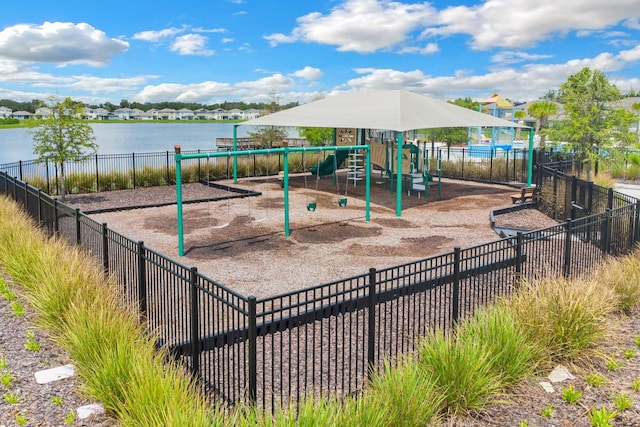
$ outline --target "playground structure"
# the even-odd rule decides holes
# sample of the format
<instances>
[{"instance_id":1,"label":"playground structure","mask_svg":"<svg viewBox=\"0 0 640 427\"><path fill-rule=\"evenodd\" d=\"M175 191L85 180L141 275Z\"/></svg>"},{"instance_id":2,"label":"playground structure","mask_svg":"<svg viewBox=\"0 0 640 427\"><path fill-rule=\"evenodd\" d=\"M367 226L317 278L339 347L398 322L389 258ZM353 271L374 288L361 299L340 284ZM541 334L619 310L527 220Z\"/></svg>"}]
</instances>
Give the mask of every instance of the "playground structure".
<instances>
[{"instance_id":1,"label":"playground structure","mask_svg":"<svg viewBox=\"0 0 640 427\"><path fill-rule=\"evenodd\" d=\"M311 147L287 147L272 149L247 150L203 153L193 154L182 154L180 146L175 145L176 179L177 220L178 250L180 256L184 256L184 239L182 186L181 160L224 157L233 158L234 162L234 182L237 182L237 157L261 154L283 154L284 169L282 176L284 192L284 236L290 236L289 206L289 181L288 158L289 153L297 152L332 151L336 153L341 151L364 150L366 154L365 161L365 221L370 222L370 172L371 168L370 155L370 147L367 145L345 146ZM341 198L337 201L341 207L346 206L346 198Z\"/></svg>"},{"instance_id":2,"label":"playground structure","mask_svg":"<svg viewBox=\"0 0 640 427\"><path fill-rule=\"evenodd\" d=\"M418 192L418 196L422 191L428 198L429 190L429 185L438 185L438 195L441 195L441 159L439 158L437 162L437 182L434 181L434 175L430 172L429 161L427 154L426 146L421 149L417 143L408 142L402 145L402 151L401 156L402 160L400 169L394 160L396 156L395 152L397 149L395 144L386 144L383 142L376 142L372 141L370 144L371 148L371 164L375 167L380 170L381 176L386 175L389 179L390 191L394 191L394 181L406 179L409 183L408 190L409 195L413 191Z\"/></svg>"},{"instance_id":3,"label":"playground structure","mask_svg":"<svg viewBox=\"0 0 640 427\"><path fill-rule=\"evenodd\" d=\"M514 128L494 127L490 127L490 135L485 135L480 127L469 127L469 135L468 146L471 153L480 151L484 152L488 150L493 151L497 149L506 150L512 150L514 142ZM494 117L510 121L514 121L514 114L515 110L513 105L495 92L491 97L480 101L479 111L490 115Z\"/></svg>"}]
</instances>

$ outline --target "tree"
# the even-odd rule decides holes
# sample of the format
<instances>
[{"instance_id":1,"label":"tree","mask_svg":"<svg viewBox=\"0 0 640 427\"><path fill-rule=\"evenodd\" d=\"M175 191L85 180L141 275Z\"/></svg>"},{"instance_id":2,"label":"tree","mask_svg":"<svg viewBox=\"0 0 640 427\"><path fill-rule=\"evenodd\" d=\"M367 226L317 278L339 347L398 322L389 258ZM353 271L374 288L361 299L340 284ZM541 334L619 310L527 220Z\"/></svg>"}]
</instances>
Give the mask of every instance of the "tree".
<instances>
[{"instance_id":1,"label":"tree","mask_svg":"<svg viewBox=\"0 0 640 427\"><path fill-rule=\"evenodd\" d=\"M256 126L256 132L248 132L251 138L256 142L258 146L265 147L272 147L274 143L281 143L288 135L286 128L278 126ZM270 93L271 102L265 106L261 112L261 115L267 115L284 109L279 105L277 96L273 90Z\"/></svg>"},{"instance_id":2,"label":"tree","mask_svg":"<svg viewBox=\"0 0 640 427\"><path fill-rule=\"evenodd\" d=\"M569 76L568 80L560 87L559 100L564 103L566 119L559 122L549 130L549 135L558 140L568 142L570 146L582 159L590 164L603 154L615 150L620 141L620 129L615 129L615 124L620 122L618 114L615 110L609 107L610 103L621 98L621 94L617 87L609 83L603 72L586 68L573 75Z\"/></svg>"},{"instance_id":3,"label":"tree","mask_svg":"<svg viewBox=\"0 0 640 427\"><path fill-rule=\"evenodd\" d=\"M554 102L548 101L539 101L530 104L527 109L528 114L536 119L535 133L540 135L540 146L544 147L546 139L545 131L548 127L548 121L550 116L557 114L558 107Z\"/></svg>"},{"instance_id":4,"label":"tree","mask_svg":"<svg viewBox=\"0 0 640 427\"><path fill-rule=\"evenodd\" d=\"M325 128L303 127L298 128L300 136L306 139L311 145L315 146L319 146L328 145L333 142L334 136L334 128Z\"/></svg>"},{"instance_id":5,"label":"tree","mask_svg":"<svg viewBox=\"0 0 640 427\"><path fill-rule=\"evenodd\" d=\"M640 142L640 103L633 103L632 108L635 112L637 117L636 126L637 142Z\"/></svg>"},{"instance_id":6,"label":"tree","mask_svg":"<svg viewBox=\"0 0 640 427\"><path fill-rule=\"evenodd\" d=\"M449 127L447 128L438 128L424 129L421 131L430 142L445 142L449 148L452 144L463 144L468 142L469 137L468 128L454 127ZM447 101L450 103L458 106L476 111L478 111L480 105L478 101L474 101L469 97L464 98L459 98L453 101Z\"/></svg>"},{"instance_id":7,"label":"tree","mask_svg":"<svg viewBox=\"0 0 640 427\"><path fill-rule=\"evenodd\" d=\"M85 159L97 150L97 146L94 142L95 138L91 126L77 119L82 113L83 108L82 104L73 101L68 97L62 102L56 102L50 98L51 115L45 119L35 119L34 127L30 132L34 142L34 153L41 162L51 162L59 168L61 184L60 193L64 201L66 193L66 186L65 163L69 161L76 161ZM86 150L91 150L87 154Z\"/></svg>"},{"instance_id":8,"label":"tree","mask_svg":"<svg viewBox=\"0 0 640 427\"><path fill-rule=\"evenodd\" d=\"M523 120L526 116L525 112L521 110L518 110L514 112L514 117L520 124L521 120L522 118ZM521 136L521 128L517 128L516 133L516 140L519 140ZM524 124L524 122L521 123Z\"/></svg>"}]
</instances>

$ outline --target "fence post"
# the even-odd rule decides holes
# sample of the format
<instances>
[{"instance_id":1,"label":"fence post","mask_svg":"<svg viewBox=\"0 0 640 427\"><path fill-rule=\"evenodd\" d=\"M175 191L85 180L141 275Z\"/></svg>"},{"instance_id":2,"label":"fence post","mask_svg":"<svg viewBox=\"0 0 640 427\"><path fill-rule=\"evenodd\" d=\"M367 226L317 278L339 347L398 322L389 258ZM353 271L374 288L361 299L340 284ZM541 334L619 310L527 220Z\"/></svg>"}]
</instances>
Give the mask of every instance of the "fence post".
<instances>
[{"instance_id":1,"label":"fence post","mask_svg":"<svg viewBox=\"0 0 640 427\"><path fill-rule=\"evenodd\" d=\"M255 403L257 398L257 318L256 297L251 295L248 299L248 378L248 397L250 403Z\"/></svg>"},{"instance_id":2,"label":"fence post","mask_svg":"<svg viewBox=\"0 0 640 427\"><path fill-rule=\"evenodd\" d=\"M511 150L507 150L506 152L506 156L505 175L505 182L507 182L509 181L508 176L509 178L509 154ZM515 155L515 150L514 152L514 157Z\"/></svg>"},{"instance_id":3,"label":"fence post","mask_svg":"<svg viewBox=\"0 0 640 427\"><path fill-rule=\"evenodd\" d=\"M454 250L453 281L452 300L452 326L454 327L457 325L459 317L460 289L460 257L461 251L460 247L455 247Z\"/></svg>"},{"instance_id":4,"label":"fence post","mask_svg":"<svg viewBox=\"0 0 640 427\"><path fill-rule=\"evenodd\" d=\"M99 170L99 164L98 155L96 152L95 157L95 162L96 180L96 191L99 192L100 192Z\"/></svg>"},{"instance_id":5,"label":"fence post","mask_svg":"<svg viewBox=\"0 0 640 427\"><path fill-rule=\"evenodd\" d=\"M601 250L605 255L609 253L610 226L611 219L610 214L611 210L607 207L604 214L604 220L602 224L601 235Z\"/></svg>"},{"instance_id":6,"label":"fence post","mask_svg":"<svg viewBox=\"0 0 640 427\"><path fill-rule=\"evenodd\" d=\"M76 243L79 247L81 243L81 236L80 215L80 209L76 207L75 211L75 215L76 233Z\"/></svg>"},{"instance_id":7,"label":"fence post","mask_svg":"<svg viewBox=\"0 0 640 427\"><path fill-rule=\"evenodd\" d=\"M136 170L135 153L132 153L132 179L133 189L137 188L136 187Z\"/></svg>"},{"instance_id":8,"label":"fence post","mask_svg":"<svg viewBox=\"0 0 640 427\"><path fill-rule=\"evenodd\" d=\"M609 209L609 210L613 209L613 198L614 192L613 188L609 188L608 190L607 199L607 209Z\"/></svg>"},{"instance_id":9,"label":"fence post","mask_svg":"<svg viewBox=\"0 0 640 427\"><path fill-rule=\"evenodd\" d=\"M146 278L146 268L145 249L143 241L138 241L137 244L138 272L138 298L139 310L142 317L146 318L147 312L147 301Z\"/></svg>"},{"instance_id":10,"label":"fence post","mask_svg":"<svg viewBox=\"0 0 640 427\"><path fill-rule=\"evenodd\" d=\"M636 243L640 241L640 202L639 200L636 204L635 215L635 224L634 228L635 232L634 235L634 242L637 242Z\"/></svg>"},{"instance_id":11,"label":"fence post","mask_svg":"<svg viewBox=\"0 0 640 427\"><path fill-rule=\"evenodd\" d=\"M169 151L166 151L166 184L164 185L170 185L170 155Z\"/></svg>"},{"instance_id":12,"label":"fence post","mask_svg":"<svg viewBox=\"0 0 640 427\"><path fill-rule=\"evenodd\" d=\"M516 263L515 267L516 277L516 285L519 285L522 274L522 269L523 247L523 232L517 232L516 245Z\"/></svg>"},{"instance_id":13,"label":"fence post","mask_svg":"<svg viewBox=\"0 0 640 427\"><path fill-rule=\"evenodd\" d=\"M374 372L375 364L375 344L376 330L375 326L376 320L376 305L377 301L376 284L376 275L377 271L374 267L369 269L368 290L368 334L367 357L367 366L368 378L371 379Z\"/></svg>"},{"instance_id":14,"label":"fence post","mask_svg":"<svg viewBox=\"0 0 640 427\"><path fill-rule=\"evenodd\" d=\"M107 223L102 223L102 236L103 258L102 260L103 264L103 268L105 275L109 276L109 251L108 232Z\"/></svg>"},{"instance_id":15,"label":"fence post","mask_svg":"<svg viewBox=\"0 0 640 427\"><path fill-rule=\"evenodd\" d=\"M58 203L56 198L53 198L53 202L54 230L54 234L58 234L59 232L59 222L57 205Z\"/></svg>"},{"instance_id":16,"label":"fence post","mask_svg":"<svg viewBox=\"0 0 640 427\"><path fill-rule=\"evenodd\" d=\"M564 256L563 277L567 278L570 277L571 271L571 261L572 243L571 245L572 239L572 230L573 226L572 224L572 220L570 217L565 223L566 232L565 237L565 249Z\"/></svg>"},{"instance_id":17,"label":"fence post","mask_svg":"<svg viewBox=\"0 0 640 427\"><path fill-rule=\"evenodd\" d=\"M588 194L587 211L587 215L591 215L592 214L593 206L593 199L594 185L593 181L589 181L588 186L588 190L587 188Z\"/></svg>"},{"instance_id":18,"label":"fence post","mask_svg":"<svg viewBox=\"0 0 640 427\"><path fill-rule=\"evenodd\" d=\"M461 170L461 179L464 179L464 173L465 155L465 150L463 147L462 152ZM449 147L448 149L448 156L449 154Z\"/></svg>"},{"instance_id":19,"label":"fence post","mask_svg":"<svg viewBox=\"0 0 640 427\"><path fill-rule=\"evenodd\" d=\"M46 184L46 188L47 194L51 194L50 179L49 171L49 167L48 160L45 161L45 166Z\"/></svg>"},{"instance_id":20,"label":"fence post","mask_svg":"<svg viewBox=\"0 0 640 427\"><path fill-rule=\"evenodd\" d=\"M198 280L197 267L192 267L190 271L190 291L191 321L191 370L192 374L196 379L199 375L200 355L199 319L199 315Z\"/></svg>"},{"instance_id":21,"label":"fence post","mask_svg":"<svg viewBox=\"0 0 640 427\"><path fill-rule=\"evenodd\" d=\"M22 160L19 160L19 179L22 181L24 181L23 176L23 164Z\"/></svg>"},{"instance_id":22,"label":"fence post","mask_svg":"<svg viewBox=\"0 0 640 427\"><path fill-rule=\"evenodd\" d=\"M38 189L37 198L38 219L38 223L41 224L42 222L42 190Z\"/></svg>"},{"instance_id":23,"label":"fence post","mask_svg":"<svg viewBox=\"0 0 640 427\"><path fill-rule=\"evenodd\" d=\"M490 149L490 162L489 177L489 181L492 182L493 172L493 165L494 153L494 149Z\"/></svg>"}]
</instances>

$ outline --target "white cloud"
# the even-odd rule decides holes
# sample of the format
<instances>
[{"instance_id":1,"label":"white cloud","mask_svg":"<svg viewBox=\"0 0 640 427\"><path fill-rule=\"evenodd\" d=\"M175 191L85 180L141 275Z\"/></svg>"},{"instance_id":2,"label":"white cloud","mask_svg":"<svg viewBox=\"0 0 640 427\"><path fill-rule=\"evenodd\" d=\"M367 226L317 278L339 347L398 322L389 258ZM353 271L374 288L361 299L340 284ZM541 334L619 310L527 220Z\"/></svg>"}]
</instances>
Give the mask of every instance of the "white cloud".
<instances>
[{"instance_id":1,"label":"white cloud","mask_svg":"<svg viewBox=\"0 0 640 427\"><path fill-rule=\"evenodd\" d=\"M327 16L317 12L311 13L298 18L298 26L288 35L277 33L264 37L274 46L281 43L287 43L296 41L311 42L338 46L337 51L352 51L362 53L370 53L379 50L390 49L402 43L412 31L429 23L434 23L435 11L428 3L407 4L388 0L348 0L333 9Z\"/></svg>"},{"instance_id":2,"label":"white cloud","mask_svg":"<svg viewBox=\"0 0 640 427\"><path fill-rule=\"evenodd\" d=\"M214 96L227 96L233 94L234 90L232 85L228 84L209 81L205 81L197 84L181 84L165 83L157 85L149 85L145 87L137 94L132 96L132 100L140 102L161 102L167 100L177 100L187 102L198 102L205 103Z\"/></svg>"},{"instance_id":3,"label":"white cloud","mask_svg":"<svg viewBox=\"0 0 640 427\"><path fill-rule=\"evenodd\" d=\"M222 40L221 38L221 43L225 44L234 42L234 39L232 38L223 38Z\"/></svg>"},{"instance_id":4,"label":"white cloud","mask_svg":"<svg viewBox=\"0 0 640 427\"><path fill-rule=\"evenodd\" d=\"M438 25L427 29L422 35L429 36L445 36L455 34L468 34L472 37L471 46L475 49L483 50L495 47L512 48L530 47L541 41L566 34L571 31L587 32L594 30L603 30L613 25L621 23L630 27L639 21L640 11L637 0L611 0L604 2L600 0L565 0L561 2L554 0L539 0L535 2L528 0L510 0L508 4L501 0L488 0L477 6L461 6L449 7L441 11L438 16Z\"/></svg>"},{"instance_id":5,"label":"white cloud","mask_svg":"<svg viewBox=\"0 0 640 427\"><path fill-rule=\"evenodd\" d=\"M538 61L536 60L551 58L553 55L532 54L520 51L504 51L496 54L491 57L492 62L505 65L506 64L513 64L526 61Z\"/></svg>"},{"instance_id":6,"label":"white cloud","mask_svg":"<svg viewBox=\"0 0 640 427\"><path fill-rule=\"evenodd\" d=\"M59 65L76 64L85 64L93 66L106 66L110 61L112 56L123 53L128 50L129 46L127 42L109 37L103 32L85 23L46 22L41 25L20 24L3 29L0 33L0 58L20 61L54 63Z\"/></svg>"},{"instance_id":7,"label":"white cloud","mask_svg":"<svg viewBox=\"0 0 640 427\"><path fill-rule=\"evenodd\" d=\"M559 87L572 74L576 73L585 67L601 70L606 74L615 75L615 72L633 63L640 61L640 46L614 54L605 52L591 58L573 59L565 63L549 64L540 64L530 63L517 68L507 68L492 70L483 74L473 74L465 70L459 70L452 75L434 77L426 74L421 70L402 71L391 69L363 68L354 70L360 76L347 81L342 87L354 89L394 89L405 88L427 95L445 99L452 99L469 96L478 98L485 97L498 90L504 95L516 100L524 101L537 99L551 89ZM640 87L637 78L625 78L615 77L614 81L619 87L627 90Z\"/></svg>"},{"instance_id":8,"label":"white cloud","mask_svg":"<svg viewBox=\"0 0 640 427\"><path fill-rule=\"evenodd\" d=\"M263 98L267 100L270 92L280 93L295 87L295 81L291 78L278 73L257 80L240 82L232 84L210 81L194 84L187 84L165 83L157 85L149 85L137 94L132 96L131 99L140 102L159 102L169 100L174 100L182 102L189 102L210 103L217 99L227 99L231 96L235 99L258 99Z\"/></svg>"},{"instance_id":9,"label":"white cloud","mask_svg":"<svg viewBox=\"0 0 640 427\"><path fill-rule=\"evenodd\" d=\"M186 34L175 38L171 45L170 50L178 53L182 55L210 56L214 54L214 51L206 48L208 38L198 34Z\"/></svg>"},{"instance_id":10,"label":"white cloud","mask_svg":"<svg viewBox=\"0 0 640 427\"><path fill-rule=\"evenodd\" d=\"M267 93L271 91L278 92L295 87L295 81L290 77L285 76L279 73L277 73L270 76L264 77L257 80L240 82L239 82L234 85L239 88L245 88L262 91L262 92Z\"/></svg>"},{"instance_id":11,"label":"white cloud","mask_svg":"<svg viewBox=\"0 0 640 427\"><path fill-rule=\"evenodd\" d=\"M169 28L161 30L151 30L139 32L134 34L133 38L137 40L141 40L151 42L156 42L160 41L164 39L170 39L174 37L182 32L184 32L184 28L173 28Z\"/></svg>"},{"instance_id":12,"label":"white cloud","mask_svg":"<svg viewBox=\"0 0 640 427\"><path fill-rule=\"evenodd\" d=\"M303 69L295 71L292 75L296 77L302 78L306 80L317 80L322 77L324 73L320 69L308 66L305 66Z\"/></svg>"},{"instance_id":13,"label":"white cloud","mask_svg":"<svg viewBox=\"0 0 640 427\"><path fill-rule=\"evenodd\" d=\"M417 47L419 46L411 47L406 47L399 50L398 53L402 54L411 53L411 54L416 53L414 54L428 55L436 53L440 50L437 43L429 43L423 47Z\"/></svg>"}]
</instances>

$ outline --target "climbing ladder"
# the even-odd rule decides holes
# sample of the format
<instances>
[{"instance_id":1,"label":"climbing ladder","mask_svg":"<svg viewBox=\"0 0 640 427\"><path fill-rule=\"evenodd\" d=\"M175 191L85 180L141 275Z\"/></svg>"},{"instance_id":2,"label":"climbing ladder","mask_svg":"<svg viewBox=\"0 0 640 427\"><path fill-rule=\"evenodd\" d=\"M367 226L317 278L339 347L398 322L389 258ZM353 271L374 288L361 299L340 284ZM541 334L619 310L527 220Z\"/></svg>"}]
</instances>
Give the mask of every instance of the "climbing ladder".
<instances>
[{"instance_id":1,"label":"climbing ladder","mask_svg":"<svg viewBox=\"0 0 640 427\"><path fill-rule=\"evenodd\" d=\"M357 151L350 151L348 161L348 181L352 182L355 187L359 181L362 181L365 173L364 160L362 154L359 150Z\"/></svg>"}]
</instances>

